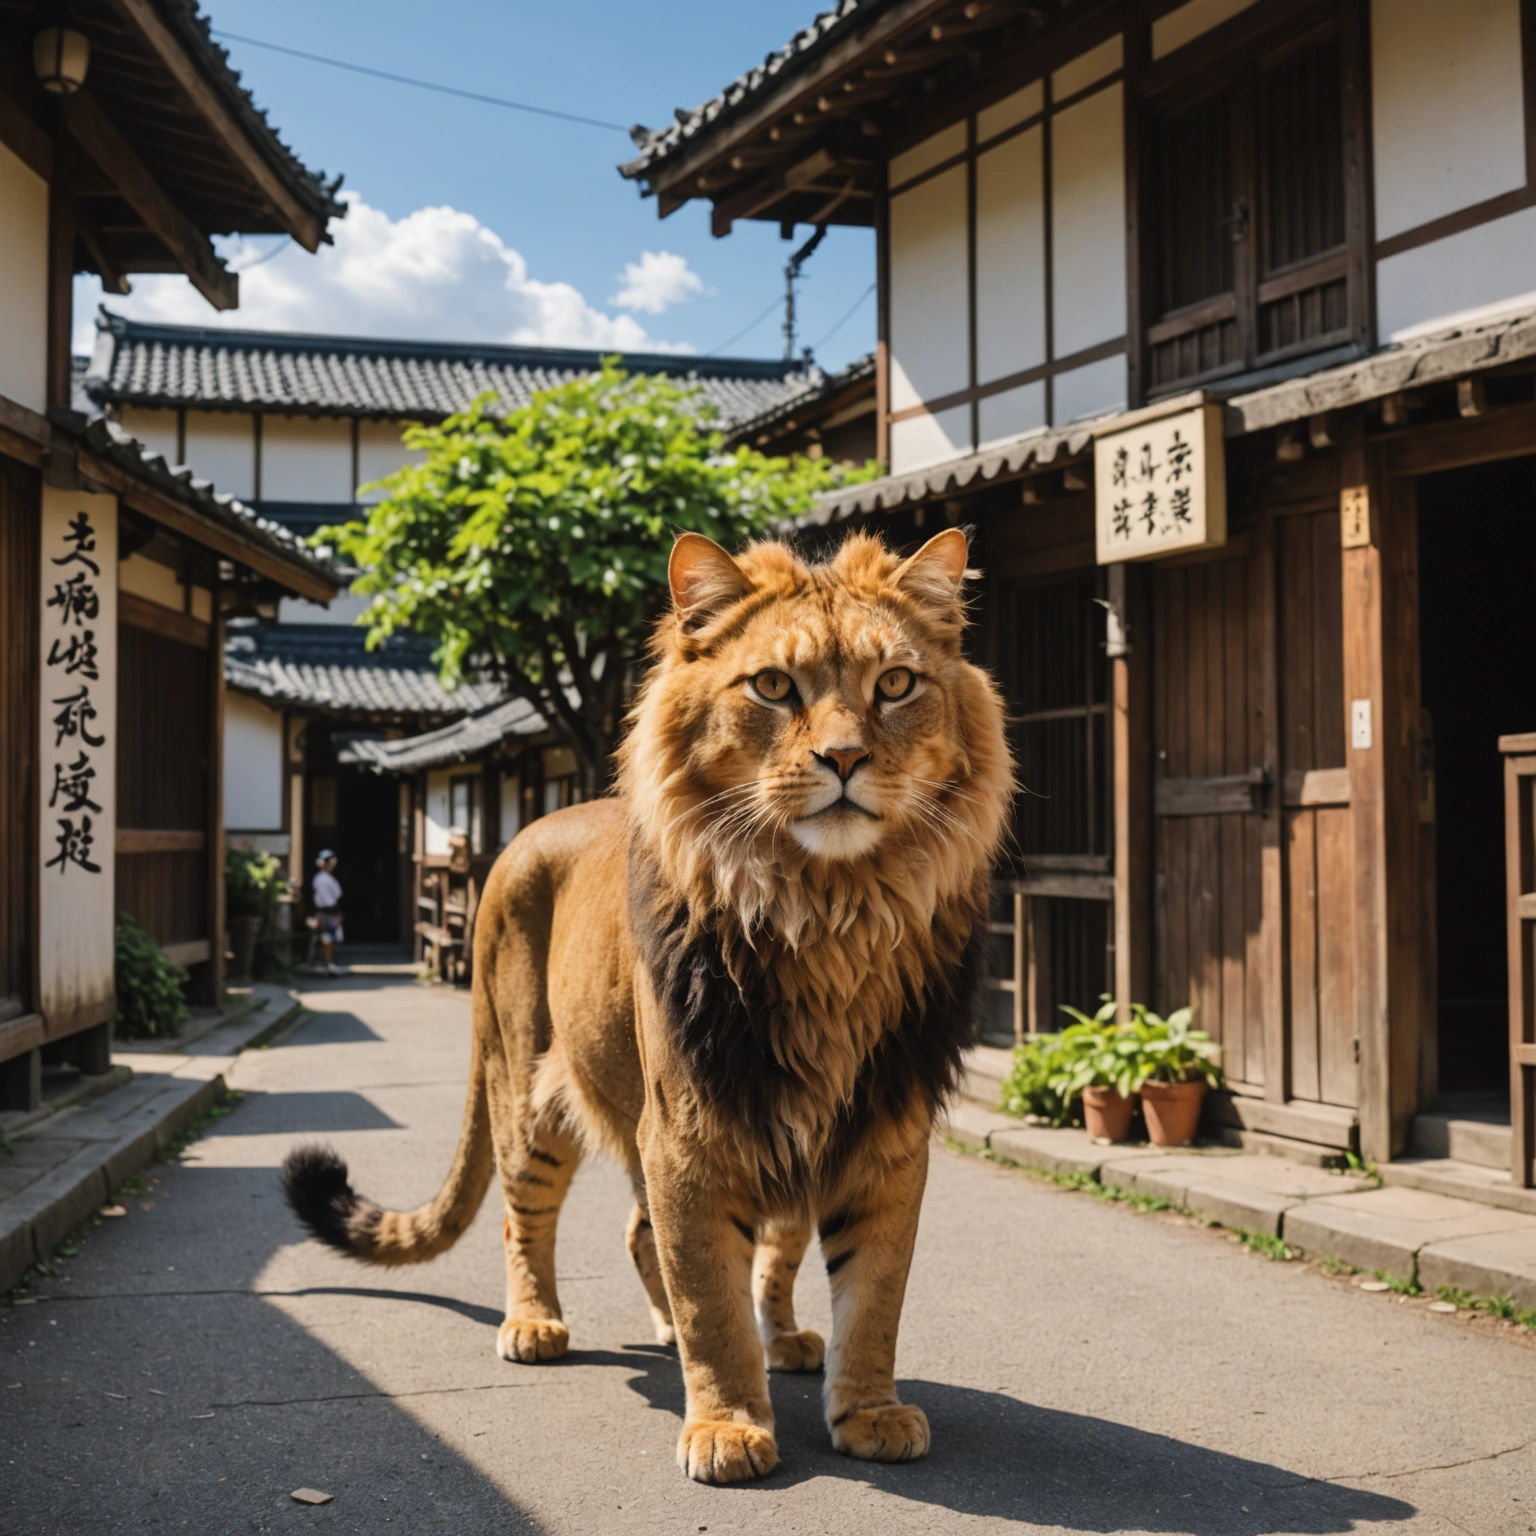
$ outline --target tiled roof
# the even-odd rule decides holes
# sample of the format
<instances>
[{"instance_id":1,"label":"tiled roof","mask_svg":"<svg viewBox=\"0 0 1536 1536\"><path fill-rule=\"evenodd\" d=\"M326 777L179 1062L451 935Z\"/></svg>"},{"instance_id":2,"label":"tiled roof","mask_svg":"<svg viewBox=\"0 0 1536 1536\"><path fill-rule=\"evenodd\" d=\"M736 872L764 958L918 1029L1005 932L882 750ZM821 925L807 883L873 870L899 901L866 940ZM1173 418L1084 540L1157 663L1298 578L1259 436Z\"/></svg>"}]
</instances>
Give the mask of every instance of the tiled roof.
<instances>
[{"instance_id":1,"label":"tiled roof","mask_svg":"<svg viewBox=\"0 0 1536 1536\"><path fill-rule=\"evenodd\" d=\"M395 635L378 650L367 651L365 630L345 624L240 623L231 621L225 645L225 678L230 686L275 702L307 706L332 712L402 715L458 716L499 701L498 691L490 685L467 683L450 693L443 688L431 658L431 640Z\"/></svg>"},{"instance_id":2,"label":"tiled roof","mask_svg":"<svg viewBox=\"0 0 1536 1536\"><path fill-rule=\"evenodd\" d=\"M233 530L334 585L339 577L333 565L315 555L288 529L262 516L238 499L215 490L211 482L194 475L190 469L170 466L164 457L101 416L86 422L81 418L75 433L85 448L215 522Z\"/></svg>"},{"instance_id":3,"label":"tiled roof","mask_svg":"<svg viewBox=\"0 0 1536 1536\"><path fill-rule=\"evenodd\" d=\"M855 28L868 23L893 4L895 0L842 0L833 8L822 13L780 49L768 55L762 63L738 77L721 92L693 109L675 109L675 122L657 131L636 124L629 131L640 154L618 167L622 175L633 180L649 176L659 164L707 128L739 114L768 91L810 68L820 57Z\"/></svg>"},{"instance_id":4,"label":"tiled roof","mask_svg":"<svg viewBox=\"0 0 1536 1536\"><path fill-rule=\"evenodd\" d=\"M505 412L527 404L535 393L595 372L606 354L603 350L407 341L147 324L126 319L103 308L99 314L97 344L83 388L97 404L271 409L313 414L376 415L436 418L464 409L482 392L493 391ZM800 364L772 360L707 358L676 354L622 353L620 363L634 372L698 381L727 424L760 413L804 386Z\"/></svg>"},{"instance_id":5,"label":"tiled roof","mask_svg":"<svg viewBox=\"0 0 1536 1536\"><path fill-rule=\"evenodd\" d=\"M241 74L230 66L227 51L211 38L211 21L198 8L197 0L151 0L155 8L193 58L203 66L214 87L269 164L303 202L307 203L322 221L345 215L345 207L336 197L342 181L340 174L327 181L323 173L309 170L279 136L263 109L259 108L241 82ZM330 234L322 233L321 239L329 243Z\"/></svg>"},{"instance_id":6,"label":"tiled roof","mask_svg":"<svg viewBox=\"0 0 1536 1536\"><path fill-rule=\"evenodd\" d=\"M830 376L814 365L804 379L801 388L753 417L733 423L727 435L729 442L750 443L758 435L793 417L808 406L833 397L856 384L867 383L873 388L876 371L876 356L872 351Z\"/></svg>"},{"instance_id":7,"label":"tiled roof","mask_svg":"<svg viewBox=\"0 0 1536 1536\"><path fill-rule=\"evenodd\" d=\"M546 731L545 721L527 700L516 699L489 705L446 726L413 737L391 741L372 738L356 738L337 754L342 764L370 767L381 773L407 773L466 761L512 737L534 737Z\"/></svg>"}]
</instances>

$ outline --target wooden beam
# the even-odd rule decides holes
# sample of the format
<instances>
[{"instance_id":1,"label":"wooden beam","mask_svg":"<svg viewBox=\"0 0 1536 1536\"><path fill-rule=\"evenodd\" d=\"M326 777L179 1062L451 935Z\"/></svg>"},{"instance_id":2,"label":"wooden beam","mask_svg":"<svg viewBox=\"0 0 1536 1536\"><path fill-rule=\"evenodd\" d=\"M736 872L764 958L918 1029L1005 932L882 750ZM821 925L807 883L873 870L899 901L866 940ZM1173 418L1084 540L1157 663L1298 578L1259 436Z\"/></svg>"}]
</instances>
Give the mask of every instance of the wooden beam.
<instances>
[{"instance_id":1,"label":"wooden beam","mask_svg":"<svg viewBox=\"0 0 1536 1536\"><path fill-rule=\"evenodd\" d=\"M214 135L250 179L296 241L313 253L324 237L325 220L304 206L231 112L226 102L198 67L162 18L161 8L147 0L111 0L115 8L140 32L207 122Z\"/></svg>"},{"instance_id":2,"label":"wooden beam","mask_svg":"<svg viewBox=\"0 0 1536 1536\"><path fill-rule=\"evenodd\" d=\"M109 250L104 236L91 215L77 199L75 210L76 227L79 238L96 264L105 291L121 295L131 294L131 283L117 260Z\"/></svg>"},{"instance_id":3,"label":"wooden beam","mask_svg":"<svg viewBox=\"0 0 1536 1536\"><path fill-rule=\"evenodd\" d=\"M198 829L152 829L119 827L116 832L115 852L120 855L159 854L177 852L201 852L207 845L207 833Z\"/></svg>"},{"instance_id":4,"label":"wooden beam","mask_svg":"<svg viewBox=\"0 0 1536 1536\"><path fill-rule=\"evenodd\" d=\"M18 100L6 88L7 82L0 79L0 144L6 145L34 174L49 182L53 173L53 144L47 133Z\"/></svg>"},{"instance_id":5,"label":"wooden beam","mask_svg":"<svg viewBox=\"0 0 1536 1536\"><path fill-rule=\"evenodd\" d=\"M103 488L117 493L126 505L199 545L243 565L300 596L326 604L337 595L337 587L324 576L239 533L162 494L114 464L82 449L79 455L79 472Z\"/></svg>"},{"instance_id":6,"label":"wooden beam","mask_svg":"<svg viewBox=\"0 0 1536 1536\"><path fill-rule=\"evenodd\" d=\"M238 306L238 277L223 265L208 239L152 176L139 157L87 89L82 89L60 102L60 118L66 129L117 185L125 199L157 238L169 249L195 287L216 309L232 309Z\"/></svg>"},{"instance_id":7,"label":"wooden beam","mask_svg":"<svg viewBox=\"0 0 1536 1536\"><path fill-rule=\"evenodd\" d=\"M38 448L46 450L51 440L50 428L45 416L0 394L0 428L33 444Z\"/></svg>"}]
</instances>

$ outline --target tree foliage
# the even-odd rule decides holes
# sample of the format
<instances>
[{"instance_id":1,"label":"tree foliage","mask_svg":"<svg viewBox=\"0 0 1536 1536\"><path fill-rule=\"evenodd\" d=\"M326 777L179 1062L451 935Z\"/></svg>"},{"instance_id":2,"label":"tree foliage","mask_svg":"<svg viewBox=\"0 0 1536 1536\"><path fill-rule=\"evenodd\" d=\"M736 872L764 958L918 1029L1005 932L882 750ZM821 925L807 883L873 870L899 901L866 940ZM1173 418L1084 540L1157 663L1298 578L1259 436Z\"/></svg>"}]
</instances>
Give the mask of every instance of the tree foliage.
<instances>
[{"instance_id":1,"label":"tree foliage","mask_svg":"<svg viewBox=\"0 0 1536 1536\"><path fill-rule=\"evenodd\" d=\"M485 676L527 699L570 737L588 794L603 785L622 709L625 673L665 599L667 561L675 531L697 531L731 548L808 509L816 493L836 484L842 473L825 460L769 458L746 447L726 450L713 407L699 387L656 376L628 375L609 359L598 373L536 395L527 406L498 418L488 394L440 425L411 427L405 443L423 456L379 483L385 494L363 522L323 530L318 537L363 572L352 588L372 600L358 622L368 625L370 647L404 630L432 635L443 682L451 688L467 676Z\"/></svg>"}]
</instances>

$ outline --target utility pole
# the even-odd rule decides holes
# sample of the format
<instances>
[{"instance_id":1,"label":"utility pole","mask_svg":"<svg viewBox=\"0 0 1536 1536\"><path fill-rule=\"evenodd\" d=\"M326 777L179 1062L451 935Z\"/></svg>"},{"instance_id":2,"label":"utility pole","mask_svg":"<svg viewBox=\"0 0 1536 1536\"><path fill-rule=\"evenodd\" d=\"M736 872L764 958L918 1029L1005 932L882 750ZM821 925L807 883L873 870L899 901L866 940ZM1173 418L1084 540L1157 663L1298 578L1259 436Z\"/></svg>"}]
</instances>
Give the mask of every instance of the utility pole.
<instances>
[{"instance_id":1,"label":"utility pole","mask_svg":"<svg viewBox=\"0 0 1536 1536\"><path fill-rule=\"evenodd\" d=\"M784 357L786 362L794 362L796 338L796 284L803 266L819 245L826 234L828 225L817 225L811 238L795 252L785 267L786 297L786 309L784 327L785 346Z\"/></svg>"}]
</instances>

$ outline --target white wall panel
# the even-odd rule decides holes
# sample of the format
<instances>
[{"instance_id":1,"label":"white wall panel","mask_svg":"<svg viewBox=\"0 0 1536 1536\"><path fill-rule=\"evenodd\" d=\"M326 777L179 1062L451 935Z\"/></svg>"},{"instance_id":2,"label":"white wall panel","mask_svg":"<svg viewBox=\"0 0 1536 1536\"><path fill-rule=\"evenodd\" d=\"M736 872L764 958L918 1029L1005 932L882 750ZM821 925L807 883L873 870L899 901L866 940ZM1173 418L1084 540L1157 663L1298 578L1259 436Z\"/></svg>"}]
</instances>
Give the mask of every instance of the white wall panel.
<instances>
[{"instance_id":1,"label":"white wall panel","mask_svg":"<svg viewBox=\"0 0 1536 1536\"><path fill-rule=\"evenodd\" d=\"M212 481L217 490L249 501L255 495L255 457L254 416L241 412L206 412L189 410L186 415L185 440L186 460L196 474Z\"/></svg>"},{"instance_id":2,"label":"white wall panel","mask_svg":"<svg viewBox=\"0 0 1536 1536\"><path fill-rule=\"evenodd\" d=\"M1377 240L1388 237L1526 184L1519 0L1372 0L1372 97Z\"/></svg>"},{"instance_id":3,"label":"white wall panel","mask_svg":"<svg viewBox=\"0 0 1536 1536\"><path fill-rule=\"evenodd\" d=\"M890 433L891 473L898 474L968 452L970 445L970 406L961 405L935 415L924 414L891 424Z\"/></svg>"},{"instance_id":4,"label":"white wall panel","mask_svg":"<svg viewBox=\"0 0 1536 1536\"><path fill-rule=\"evenodd\" d=\"M1377 263L1378 332L1383 340L1398 340L1408 328L1434 329L1436 324L1450 324L1463 311L1520 299L1536 302L1536 209L1527 209Z\"/></svg>"},{"instance_id":5,"label":"white wall panel","mask_svg":"<svg viewBox=\"0 0 1536 1536\"><path fill-rule=\"evenodd\" d=\"M448 770L435 770L428 773L425 801L424 830L425 853L429 855L447 855L451 850L449 837L451 825L450 776Z\"/></svg>"},{"instance_id":6,"label":"white wall panel","mask_svg":"<svg viewBox=\"0 0 1536 1536\"><path fill-rule=\"evenodd\" d=\"M351 428L349 420L265 415L262 427L260 492L262 500L319 503L350 503L353 498Z\"/></svg>"},{"instance_id":7,"label":"white wall panel","mask_svg":"<svg viewBox=\"0 0 1536 1536\"><path fill-rule=\"evenodd\" d=\"M178 464L177 429L177 411L169 409L154 409L134 407L122 407L117 418L122 429L155 452L160 453L170 465Z\"/></svg>"},{"instance_id":8,"label":"white wall panel","mask_svg":"<svg viewBox=\"0 0 1536 1536\"><path fill-rule=\"evenodd\" d=\"M0 282L0 395L41 414L46 406L48 255L48 185L0 142Z\"/></svg>"},{"instance_id":9,"label":"white wall panel","mask_svg":"<svg viewBox=\"0 0 1536 1536\"><path fill-rule=\"evenodd\" d=\"M515 769L501 773L499 780L500 823L499 828L500 838L503 845L516 836L521 827L521 781L519 772Z\"/></svg>"},{"instance_id":10,"label":"white wall panel","mask_svg":"<svg viewBox=\"0 0 1536 1536\"><path fill-rule=\"evenodd\" d=\"M176 572L166 565L134 553L122 561L119 567L118 584L121 589L178 612L184 611L186 603L185 589Z\"/></svg>"},{"instance_id":11,"label":"white wall panel","mask_svg":"<svg viewBox=\"0 0 1536 1536\"><path fill-rule=\"evenodd\" d=\"M899 410L965 388L969 382L969 311L967 289L966 167L960 165L890 200L890 286L889 319L892 409Z\"/></svg>"},{"instance_id":12,"label":"white wall panel","mask_svg":"<svg viewBox=\"0 0 1536 1536\"><path fill-rule=\"evenodd\" d=\"M983 447L995 442L1020 435L1046 425L1046 387L1044 381L1038 381L984 398L978 403L979 421L979 445Z\"/></svg>"},{"instance_id":13,"label":"white wall panel","mask_svg":"<svg viewBox=\"0 0 1536 1536\"><path fill-rule=\"evenodd\" d=\"M984 142L1020 122L1043 111L1044 98L1043 81L1036 80L977 114L977 142Z\"/></svg>"},{"instance_id":14,"label":"white wall panel","mask_svg":"<svg viewBox=\"0 0 1536 1536\"><path fill-rule=\"evenodd\" d=\"M1054 380L1054 425L1060 425L1088 417L1125 409L1128 395L1126 361L1123 355L1118 355L1057 375Z\"/></svg>"},{"instance_id":15,"label":"white wall panel","mask_svg":"<svg viewBox=\"0 0 1536 1536\"><path fill-rule=\"evenodd\" d=\"M366 485L387 476L408 463L420 464L426 455L419 450L407 450L401 439L407 423L387 420L359 422L358 486ZM382 499L382 493L375 491L360 499L370 503Z\"/></svg>"},{"instance_id":16,"label":"white wall panel","mask_svg":"<svg viewBox=\"0 0 1536 1536\"><path fill-rule=\"evenodd\" d=\"M1053 117L1053 271L1055 355L1060 358L1123 335L1126 328L1126 252L1122 88L1115 83Z\"/></svg>"},{"instance_id":17,"label":"white wall panel","mask_svg":"<svg viewBox=\"0 0 1536 1536\"><path fill-rule=\"evenodd\" d=\"M1152 58L1160 59L1253 5L1256 0L1190 0L1152 23Z\"/></svg>"},{"instance_id":18,"label":"white wall panel","mask_svg":"<svg viewBox=\"0 0 1536 1536\"><path fill-rule=\"evenodd\" d=\"M283 756L282 713L244 695L231 691L226 694L224 714L224 818L226 827L240 831L280 831L282 826Z\"/></svg>"},{"instance_id":19,"label":"white wall panel","mask_svg":"<svg viewBox=\"0 0 1536 1536\"><path fill-rule=\"evenodd\" d=\"M1044 131L1037 125L978 157L977 170L976 258L978 382L985 383L1042 363L1045 359L1045 263L1042 147Z\"/></svg>"},{"instance_id":20,"label":"white wall panel","mask_svg":"<svg viewBox=\"0 0 1536 1536\"><path fill-rule=\"evenodd\" d=\"M1052 100L1064 100L1122 67L1123 61L1123 38L1116 35L1070 61L1051 74Z\"/></svg>"},{"instance_id":21,"label":"white wall panel","mask_svg":"<svg viewBox=\"0 0 1536 1536\"><path fill-rule=\"evenodd\" d=\"M967 139L966 123L962 120L892 158L890 162L888 186L897 186L965 150Z\"/></svg>"}]
</instances>

